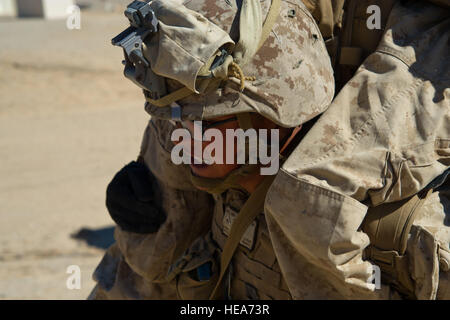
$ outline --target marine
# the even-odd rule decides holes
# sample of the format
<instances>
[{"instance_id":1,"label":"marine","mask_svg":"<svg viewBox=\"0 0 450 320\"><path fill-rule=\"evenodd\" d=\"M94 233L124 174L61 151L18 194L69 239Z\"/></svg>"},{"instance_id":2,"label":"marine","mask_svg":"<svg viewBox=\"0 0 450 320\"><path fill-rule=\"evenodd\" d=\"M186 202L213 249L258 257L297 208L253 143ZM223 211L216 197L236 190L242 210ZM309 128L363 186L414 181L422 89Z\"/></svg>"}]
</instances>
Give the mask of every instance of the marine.
<instances>
[{"instance_id":1,"label":"marine","mask_svg":"<svg viewBox=\"0 0 450 320\"><path fill-rule=\"evenodd\" d=\"M201 0L170 8L170 1L150 3L161 27L159 34L143 44L143 55L152 65L156 74L165 76L165 88L145 93L147 111L152 117L145 133L139 157L119 172L108 187L107 204L110 214L118 225L115 232L116 242L107 252L94 274L97 284L90 297L94 299L365 299L450 299L449 277L450 251L448 168L449 164L449 66L442 57L448 57L449 17L447 8L425 1L398 2L364 1L303 1L283 2L263 1L260 8L252 1L234 2ZM255 178L251 165L228 167L174 165L171 161L171 132L196 120L224 129L229 125L236 129L256 127L278 129L282 132L281 170L271 180ZM159 59L161 51L170 49L177 30L168 17L172 14L199 31L193 20L213 24L222 41L207 53L197 52L177 60L197 62L178 67ZM364 30L360 27L369 4L381 6L384 30ZM277 17L260 48L261 36L253 38L242 31L244 25L261 34L274 9ZM378 291L370 281L374 266L380 266L383 274L382 287ZM210 44L207 36L194 39ZM206 74L199 79L192 78L192 74ZM181 41L178 46L189 47L190 43ZM144 90L155 88L142 83ZM224 57L218 67L214 62Z\"/></svg>"}]
</instances>

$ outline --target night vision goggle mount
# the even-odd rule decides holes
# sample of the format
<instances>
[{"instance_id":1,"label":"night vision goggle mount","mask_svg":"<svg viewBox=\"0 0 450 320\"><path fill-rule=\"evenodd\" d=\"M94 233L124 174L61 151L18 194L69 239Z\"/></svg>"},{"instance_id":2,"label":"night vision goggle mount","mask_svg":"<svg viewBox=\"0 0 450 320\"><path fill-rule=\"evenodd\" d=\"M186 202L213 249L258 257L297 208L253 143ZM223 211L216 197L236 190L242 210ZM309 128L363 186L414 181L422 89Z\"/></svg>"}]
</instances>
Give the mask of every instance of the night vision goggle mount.
<instances>
[{"instance_id":1,"label":"night vision goggle mount","mask_svg":"<svg viewBox=\"0 0 450 320\"><path fill-rule=\"evenodd\" d=\"M122 62L125 65L124 72L125 77L129 79L144 90L144 94L154 99L158 99L166 93L165 83L164 78L154 73L151 68L150 63L143 55L143 43L148 36L155 34L158 30L158 21L148 2L136 0L129 4L124 12L130 23L130 27L112 39L112 45L123 48L125 60Z\"/></svg>"}]
</instances>

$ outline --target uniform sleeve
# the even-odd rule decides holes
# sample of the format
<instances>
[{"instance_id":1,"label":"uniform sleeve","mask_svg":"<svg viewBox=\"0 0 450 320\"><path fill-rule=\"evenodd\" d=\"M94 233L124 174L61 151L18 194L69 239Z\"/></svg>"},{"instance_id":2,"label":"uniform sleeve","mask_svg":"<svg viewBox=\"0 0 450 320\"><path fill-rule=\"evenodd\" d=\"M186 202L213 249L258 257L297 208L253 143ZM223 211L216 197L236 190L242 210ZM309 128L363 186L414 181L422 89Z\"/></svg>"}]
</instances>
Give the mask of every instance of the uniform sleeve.
<instances>
[{"instance_id":1,"label":"uniform sleeve","mask_svg":"<svg viewBox=\"0 0 450 320\"><path fill-rule=\"evenodd\" d=\"M183 165L177 166L172 163L170 156L172 145L170 138L171 133L174 128L168 121L156 120L151 120L145 130L141 148L140 155L157 180L162 207L167 215L167 219L156 233L148 234L140 234L124 231L117 225L114 236L117 241L108 251L94 273L94 277L98 283L95 290L97 298L169 299L176 298L176 291L172 284L164 282L170 266L187 248L196 238L205 233L210 228L213 209L213 200L209 194L195 189L190 182L189 173L189 167Z\"/></svg>"},{"instance_id":2,"label":"uniform sleeve","mask_svg":"<svg viewBox=\"0 0 450 320\"><path fill-rule=\"evenodd\" d=\"M161 203L167 217L165 222L155 234L137 234L124 231L117 227L114 234L121 252L129 265L136 273L150 281L163 281L171 264L186 250L189 244L199 236L205 233L210 226L213 208L213 201L210 195L194 188L190 181L189 174L189 167L185 165L174 165L170 158L170 152L173 145L170 139L171 133L174 128L170 122L162 120L151 120L144 134L140 155L143 159L158 181L159 190L162 198Z\"/></svg>"},{"instance_id":3,"label":"uniform sleeve","mask_svg":"<svg viewBox=\"0 0 450 320\"><path fill-rule=\"evenodd\" d=\"M368 57L352 79L344 87L334 101L284 164L267 195L265 209L271 236L280 266L295 297L302 298L305 284L298 275L305 261L321 272L308 282L323 281L343 298L373 297L380 294L371 282L372 268L369 262L363 260L363 251L370 244L369 237L359 229L369 207L400 200L415 194L450 166L450 68L444 57L449 57L449 20L447 12L429 4L416 3L405 8L399 4L393 9L384 35L376 52Z\"/></svg>"}]
</instances>

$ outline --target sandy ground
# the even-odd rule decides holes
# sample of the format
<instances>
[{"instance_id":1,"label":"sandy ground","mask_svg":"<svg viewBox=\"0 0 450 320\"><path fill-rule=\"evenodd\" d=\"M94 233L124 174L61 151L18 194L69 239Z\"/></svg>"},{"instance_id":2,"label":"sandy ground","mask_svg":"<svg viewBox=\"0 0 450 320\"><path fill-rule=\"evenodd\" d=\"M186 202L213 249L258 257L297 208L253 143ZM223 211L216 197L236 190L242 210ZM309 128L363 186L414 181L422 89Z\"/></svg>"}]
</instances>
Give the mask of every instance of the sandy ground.
<instances>
[{"instance_id":1,"label":"sandy ground","mask_svg":"<svg viewBox=\"0 0 450 320\"><path fill-rule=\"evenodd\" d=\"M122 51L110 45L110 39L127 25L122 13L106 13L91 10L82 12L81 30L67 30L65 21L46 21L39 19L0 19L0 289L0 299L85 299L94 285L90 276L103 255L105 244L112 241L110 228L113 224L107 213L104 204L106 186L116 171L137 156L142 133L149 118L143 108L143 99L140 90L122 76ZM67 269L71 265L78 265L81 270L81 290L70 290L66 287ZM94 237L90 243L70 237L82 228L90 228Z\"/></svg>"}]
</instances>

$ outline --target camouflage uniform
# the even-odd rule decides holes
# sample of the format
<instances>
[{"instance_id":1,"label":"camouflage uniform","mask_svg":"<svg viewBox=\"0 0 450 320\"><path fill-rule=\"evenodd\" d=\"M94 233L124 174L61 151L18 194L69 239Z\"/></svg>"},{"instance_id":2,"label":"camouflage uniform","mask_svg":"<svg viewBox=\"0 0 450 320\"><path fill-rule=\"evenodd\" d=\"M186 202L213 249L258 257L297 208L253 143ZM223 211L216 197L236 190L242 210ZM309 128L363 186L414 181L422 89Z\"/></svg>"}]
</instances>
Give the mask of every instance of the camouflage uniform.
<instances>
[{"instance_id":1,"label":"camouflage uniform","mask_svg":"<svg viewBox=\"0 0 450 320\"><path fill-rule=\"evenodd\" d=\"M170 140L170 133L173 129L173 125L169 121L151 120L146 129L142 142L140 156L155 174L163 197L163 208L167 215L167 220L155 234L140 234L124 231L120 227L116 227L115 232L116 243L109 248L94 274L94 278L99 284L91 295L98 299L177 299L175 287L164 282L169 267L188 247L196 238L206 233L211 223L211 212L213 208L213 201L209 194L196 190L191 184L188 176L190 167L184 166L175 166L170 159L170 154L173 144Z\"/></svg>"},{"instance_id":2,"label":"camouflage uniform","mask_svg":"<svg viewBox=\"0 0 450 320\"><path fill-rule=\"evenodd\" d=\"M295 298L328 298L329 293L346 299L372 295L367 280L371 272L368 262L363 262L363 252L370 242L368 237L360 228L368 208L404 199L420 191L449 167L450 118L449 97L450 69L445 57L449 56L449 12L423 2L397 4L393 7L383 36L375 52L370 54L283 166L267 195L266 202L266 217L275 251L291 292ZM427 200L424 208L413 224L407 248L410 275L415 284L415 296L421 299L450 298L449 273L449 245L450 239L448 190L432 194ZM298 270L313 269L322 274L315 282L298 275ZM325 280L327 289L321 288L321 279Z\"/></svg>"},{"instance_id":3,"label":"camouflage uniform","mask_svg":"<svg viewBox=\"0 0 450 320\"><path fill-rule=\"evenodd\" d=\"M360 228L369 207L404 199L420 191L432 180L443 173L449 167L449 68L444 59L448 54L449 27L448 13L432 5L419 2L409 6L395 5L389 17L384 34L375 52L368 57L283 165L267 195L265 208L246 233L246 245L240 245L234 256L227 282L229 296L234 299L323 299L398 298L398 294L385 283L378 291L367 281L372 273L371 264L364 259L364 250L370 243L368 236ZM110 248L95 273L98 284L91 298L131 298L168 299L181 297L175 280L168 282L166 277L170 265L175 266L186 247L198 236L209 239L221 249L226 239L231 217L238 212L248 197L247 193L232 189L214 197L193 188L189 181L187 167L172 165L170 158L172 124L162 120L151 120L145 135L141 155L167 195L166 208L168 220L156 234L138 235L116 229L116 244ZM310 39L322 44L321 35L314 32L292 32L292 19L298 16L298 31L304 30L301 20L310 17L302 3L284 2L274 31L250 64L244 67L246 75L257 69L263 90L269 93L270 104L287 108L301 98L288 92L298 84L288 77L290 70L300 67L322 77L322 81L310 86L311 94L306 98L317 103L318 109L299 107L299 125L326 110L322 103L333 93L329 68L302 63L301 55L298 61L286 59L292 49L301 52L302 41ZM420 214L414 221L407 247L409 270L415 285L415 296L422 299L450 299L449 268L450 261L449 192L444 189L429 196ZM203 12L220 26L223 19L231 21L225 2L193 1L192 8ZM232 107L232 100L249 101L235 91L219 100ZM154 115L160 110L150 107L146 109ZM275 110L278 116L285 110Z\"/></svg>"}]
</instances>

